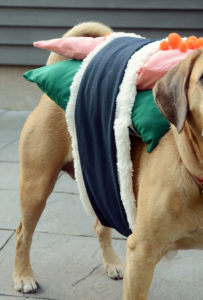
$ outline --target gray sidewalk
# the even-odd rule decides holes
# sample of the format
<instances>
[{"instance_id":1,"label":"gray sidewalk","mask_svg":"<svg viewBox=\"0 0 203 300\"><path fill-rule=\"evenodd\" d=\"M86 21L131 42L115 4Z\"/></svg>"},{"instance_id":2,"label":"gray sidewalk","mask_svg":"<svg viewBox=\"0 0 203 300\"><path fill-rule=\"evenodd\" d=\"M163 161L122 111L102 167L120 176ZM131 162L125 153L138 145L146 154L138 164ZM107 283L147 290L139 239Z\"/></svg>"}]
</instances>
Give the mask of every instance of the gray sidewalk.
<instances>
[{"instance_id":1,"label":"gray sidewalk","mask_svg":"<svg viewBox=\"0 0 203 300\"><path fill-rule=\"evenodd\" d=\"M79 200L77 187L67 174L61 173L59 177L54 191L48 200L47 206L38 225L34 236L31 254L31 260L34 271L41 287L37 294L22 295L13 290L12 276L15 247L15 229L19 221L20 215L18 188L19 161L18 156L18 142L20 131L29 112L0 111L0 300L27 299L87 300L116 300L121 299L122 289L122 281L114 281L108 278L104 270L97 240L93 228L93 219L86 215ZM180 251L176 257L169 261L163 260L157 265L148 300L161 300L165 299L172 300L203 300L203 251ZM117 253L124 262L125 256L125 239L115 232L113 243Z\"/></svg>"}]
</instances>

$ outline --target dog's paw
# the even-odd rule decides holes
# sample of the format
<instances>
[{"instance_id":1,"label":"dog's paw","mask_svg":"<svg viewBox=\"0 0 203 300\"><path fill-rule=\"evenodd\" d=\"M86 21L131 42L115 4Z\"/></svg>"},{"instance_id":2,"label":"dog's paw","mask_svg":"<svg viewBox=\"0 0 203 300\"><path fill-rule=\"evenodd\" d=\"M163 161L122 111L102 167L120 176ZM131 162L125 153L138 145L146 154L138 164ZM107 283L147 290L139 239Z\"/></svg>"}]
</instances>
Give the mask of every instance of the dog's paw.
<instances>
[{"instance_id":1,"label":"dog's paw","mask_svg":"<svg viewBox=\"0 0 203 300\"><path fill-rule=\"evenodd\" d=\"M105 266L106 271L109 277L115 280L119 280L123 278L123 267L121 263L119 264L109 264Z\"/></svg>"},{"instance_id":2,"label":"dog's paw","mask_svg":"<svg viewBox=\"0 0 203 300\"><path fill-rule=\"evenodd\" d=\"M16 291L18 291L22 293L36 293L36 292L39 287L39 285L35 279L31 276L26 276L28 277L19 278L15 278L14 281L14 287Z\"/></svg>"}]
</instances>

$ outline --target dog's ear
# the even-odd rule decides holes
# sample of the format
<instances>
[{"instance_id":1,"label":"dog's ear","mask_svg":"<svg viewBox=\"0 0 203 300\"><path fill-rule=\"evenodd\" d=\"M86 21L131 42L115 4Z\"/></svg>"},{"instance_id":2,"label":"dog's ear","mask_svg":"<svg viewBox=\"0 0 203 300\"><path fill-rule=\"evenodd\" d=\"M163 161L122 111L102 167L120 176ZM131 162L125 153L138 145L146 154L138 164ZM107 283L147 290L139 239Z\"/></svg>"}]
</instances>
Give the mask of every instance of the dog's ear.
<instances>
[{"instance_id":1,"label":"dog's ear","mask_svg":"<svg viewBox=\"0 0 203 300\"><path fill-rule=\"evenodd\" d=\"M188 98L187 98L189 82L191 71L195 61L200 54L200 50L197 50L176 66L171 70L161 79L156 83L153 89L153 92L156 104L161 112L168 121L175 125L179 133L183 130L184 125L188 110Z\"/></svg>"}]
</instances>

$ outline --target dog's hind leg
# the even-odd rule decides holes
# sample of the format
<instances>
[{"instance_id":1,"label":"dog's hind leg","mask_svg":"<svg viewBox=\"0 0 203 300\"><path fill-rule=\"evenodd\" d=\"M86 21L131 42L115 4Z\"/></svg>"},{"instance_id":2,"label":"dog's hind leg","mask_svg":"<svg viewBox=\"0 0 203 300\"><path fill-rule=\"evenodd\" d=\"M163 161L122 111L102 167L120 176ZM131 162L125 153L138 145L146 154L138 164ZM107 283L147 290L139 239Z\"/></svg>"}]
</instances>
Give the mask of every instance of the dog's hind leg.
<instances>
[{"instance_id":1,"label":"dog's hind leg","mask_svg":"<svg viewBox=\"0 0 203 300\"><path fill-rule=\"evenodd\" d=\"M37 283L30 264L30 258L29 256L31 243L32 241L32 236L38 221L45 206L48 197L52 189L56 179L56 174L52 173L50 176L48 170L41 170L40 174L37 166L33 166L32 169L29 173L25 171L24 175L21 175L21 184L20 188L21 202L21 218L20 223L16 231L16 252L14 272L13 276L14 278L14 286L16 290L25 293L35 292L37 289ZM27 175L27 178L24 177Z\"/></svg>"},{"instance_id":2,"label":"dog's hind leg","mask_svg":"<svg viewBox=\"0 0 203 300\"><path fill-rule=\"evenodd\" d=\"M120 260L117 256L112 247L111 228L103 226L98 219L99 218L96 218L94 223L94 227L98 238L99 243L102 253L105 270L106 270L109 277L116 280L118 279L122 279L123 277L123 267Z\"/></svg>"},{"instance_id":3,"label":"dog's hind leg","mask_svg":"<svg viewBox=\"0 0 203 300\"><path fill-rule=\"evenodd\" d=\"M37 284L31 267L29 253L32 240L32 236L38 221L45 206L48 197L52 191L59 173L63 166L68 149L67 132L64 114L60 108L54 106L55 104L47 98L42 100L42 102L29 117L22 132L20 142L20 193L21 215L21 220L16 232L17 234L16 252L14 274L13 273L15 289L24 293L35 292L37 289ZM45 112L49 108L49 115ZM44 106L43 102L47 102Z\"/></svg>"}]
</instances>

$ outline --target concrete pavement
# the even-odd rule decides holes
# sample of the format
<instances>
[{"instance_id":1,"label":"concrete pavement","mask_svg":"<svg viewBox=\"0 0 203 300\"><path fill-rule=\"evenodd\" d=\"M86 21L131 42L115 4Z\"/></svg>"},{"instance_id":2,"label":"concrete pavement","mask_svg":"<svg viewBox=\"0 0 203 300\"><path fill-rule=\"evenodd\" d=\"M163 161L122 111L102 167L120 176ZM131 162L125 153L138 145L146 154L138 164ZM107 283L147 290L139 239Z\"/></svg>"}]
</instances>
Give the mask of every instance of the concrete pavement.
<instances>
[{"instance_id":1,"label":"concrete pavement","mask_svg":"<svg viewBox=\"0 0 203 300\"><path fill-rule=\"evenodd\" d=\"M108 278L104 270L98 245L93 228L93 219L87 216L80 202L76 185L68 175L61 173L54 190L48 200L47 205L38 225L34 236L31 254L31 260L34 271L41 287L37 294L22 295L13 290L12 274L14 258L15 242L15 229L19 221L20 215L18 188L19 161L18 156L18 139L23 124L29 113L25 111L8 111L0 110L0 300L32 299L83 300L114 300L121 299L122 289L122 281L114 281ZM169 261L163 259L157 266L150 291L149 300L203 300L203 251L180 251L176 257ZM124 262L125 255L125 239L115 232L113 243L117 253Z\"/></svg>"}]
</instances>

